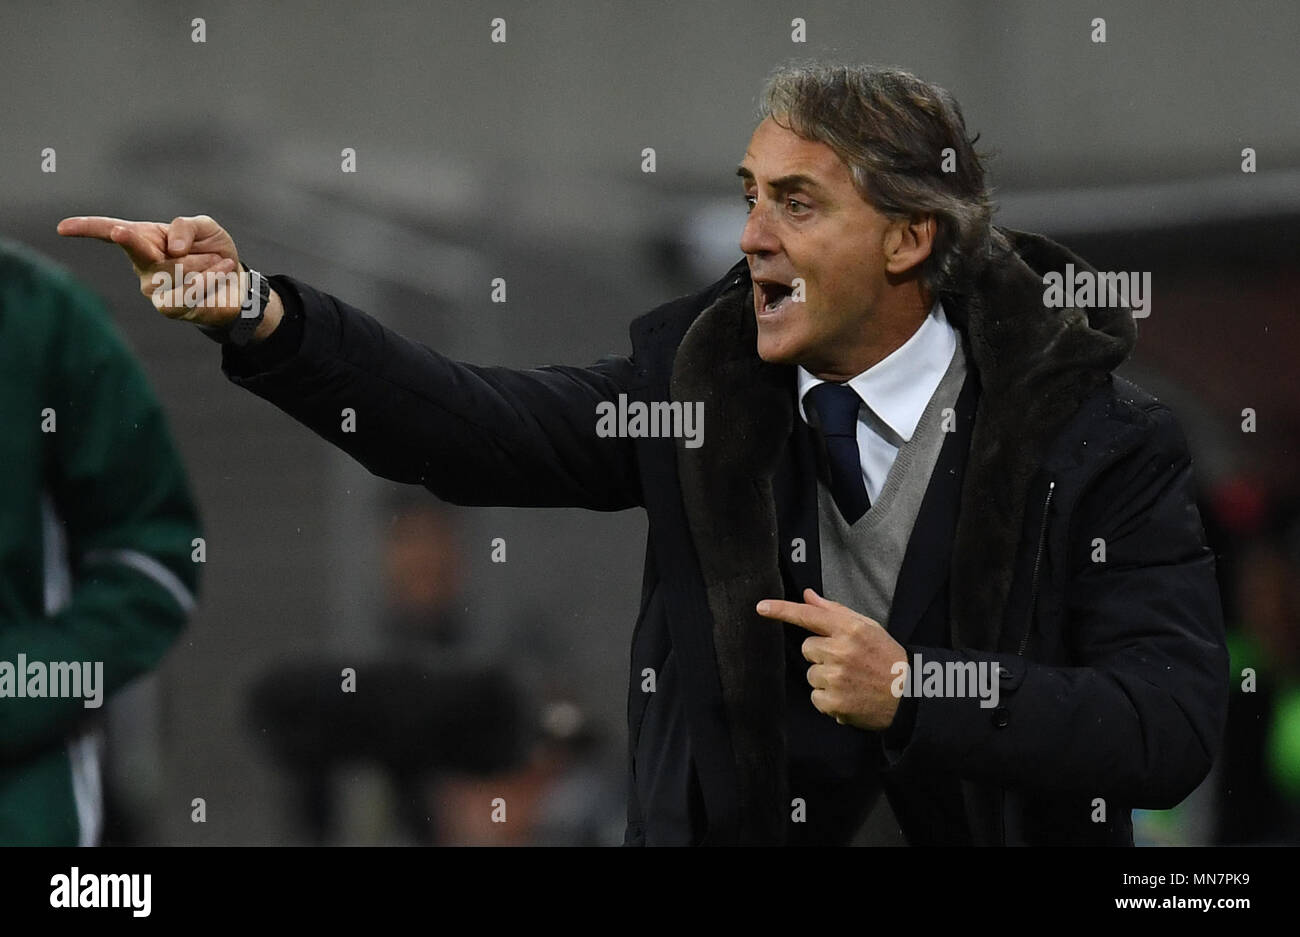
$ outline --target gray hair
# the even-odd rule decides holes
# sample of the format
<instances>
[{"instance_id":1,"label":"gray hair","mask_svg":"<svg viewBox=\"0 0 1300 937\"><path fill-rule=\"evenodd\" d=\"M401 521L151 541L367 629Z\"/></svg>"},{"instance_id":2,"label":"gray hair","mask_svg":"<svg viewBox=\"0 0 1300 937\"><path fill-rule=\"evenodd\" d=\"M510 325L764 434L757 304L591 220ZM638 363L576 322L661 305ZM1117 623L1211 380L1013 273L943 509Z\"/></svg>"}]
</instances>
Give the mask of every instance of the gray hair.
<instances>
[{"instance_id":1,"label":"gray hair","mask_svg":"<svg viewBox=\"0 0 1300 937\"><path fill-rule=\"evenodd\" d=\"M846 163L858 193L878 211L893 219L916 219L930 214L936 221L936 234L930 255L920 268L921 281L933 292L964 292L976 265L994 247L1006 244L991 226L993 205L979 154L973 148L978 137L968 140L960 107L948 91L898 68L859 65L795 64L780 67L767 79L758 113L803 138L828 145ZM943 171L946 148L953 149L952 171Z\"/></svg>"}]
</instances>

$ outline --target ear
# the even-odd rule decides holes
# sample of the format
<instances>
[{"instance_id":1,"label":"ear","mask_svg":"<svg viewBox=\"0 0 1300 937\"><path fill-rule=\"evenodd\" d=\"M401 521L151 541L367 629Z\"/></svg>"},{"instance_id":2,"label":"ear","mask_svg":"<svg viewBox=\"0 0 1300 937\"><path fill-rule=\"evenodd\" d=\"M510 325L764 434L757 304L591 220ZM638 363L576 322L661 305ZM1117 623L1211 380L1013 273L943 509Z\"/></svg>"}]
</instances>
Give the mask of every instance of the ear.
<instances>
[{"instance_id":1,"label":"ear","mask_svg":"<svg viewBox=\"0 0 1300 937\"><path fill-rule=\"evenodd\" d=\"M915 269L930 255L933 245L937 224L932 214L918 218L898 220L890 223L885 242L886 272L896 275L905 274Z\"/></svg>"}]
</instances>

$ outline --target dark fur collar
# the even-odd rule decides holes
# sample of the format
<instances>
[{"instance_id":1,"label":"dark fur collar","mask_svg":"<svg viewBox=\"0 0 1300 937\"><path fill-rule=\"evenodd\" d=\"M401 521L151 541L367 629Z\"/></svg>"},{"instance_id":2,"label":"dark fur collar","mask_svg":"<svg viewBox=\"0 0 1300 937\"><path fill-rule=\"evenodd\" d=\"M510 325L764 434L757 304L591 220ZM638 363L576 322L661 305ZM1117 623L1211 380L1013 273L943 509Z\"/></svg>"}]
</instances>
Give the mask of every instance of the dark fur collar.
<instances>
[{"instance_id":1,"label":"dark fur collar","mask_svg":"<svg viewBox=\"0 0 1300 937\"><path fill-rule=\"evenodd\" d=\"M759 598L782 594L772 479L793 424L792 367L767 364L758 357L749 278L743 274L695 319L676 351L670 392L673 400L704 401L706 444L695 449L677 448L685 511L700 560L713 624L719 674L741 782L741 825L755 841L780 842L786 813L760 805L786 804L782 630L753 612ZM1076 269L1092 270L1085 262L1044 237L1003 230L1013 250L994 253L967 297L944 296L945 311L960 331L981 384L954 545L950 587L953 646L996 650L1026 509L1027 489L1054 437L1082 403L1132 351L1137 331L1130 311L1123 309L1044 309L1042 273L1073 263Z\"/></svg>"}]
</instances>

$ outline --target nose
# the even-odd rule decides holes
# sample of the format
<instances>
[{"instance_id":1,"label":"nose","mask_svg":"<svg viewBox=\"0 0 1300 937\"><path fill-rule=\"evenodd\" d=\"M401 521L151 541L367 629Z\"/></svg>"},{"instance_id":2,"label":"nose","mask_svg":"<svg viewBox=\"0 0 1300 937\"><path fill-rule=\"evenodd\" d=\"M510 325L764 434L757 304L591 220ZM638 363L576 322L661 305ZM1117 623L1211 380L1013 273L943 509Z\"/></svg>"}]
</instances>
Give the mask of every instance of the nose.
<instances>
[{"instance_id":1,"label":"nose","mask_svg":"<svg viewBox=\"0 0 1300 937\"><path fill-rule=\"evenodd\" d=\"M750 210L743 228L739 244L741 251L747 255L774 253L780 249L780 243L774 232L768 216L767 203L760 196Z\"/></svg>"}]
</instances>

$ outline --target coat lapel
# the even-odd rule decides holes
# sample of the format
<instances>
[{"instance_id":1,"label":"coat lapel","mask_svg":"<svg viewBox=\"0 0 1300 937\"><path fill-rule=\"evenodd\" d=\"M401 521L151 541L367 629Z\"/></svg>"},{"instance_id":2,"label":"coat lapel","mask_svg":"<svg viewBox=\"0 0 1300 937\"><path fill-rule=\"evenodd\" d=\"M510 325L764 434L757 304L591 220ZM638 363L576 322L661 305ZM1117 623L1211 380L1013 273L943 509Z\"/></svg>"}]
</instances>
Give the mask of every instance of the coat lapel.
<instances>
[{"instance_id":1,"label":"coat lapel","mask_svg":"<svg viewBox=\"0 0 1300 937\"><path fill-rule=\"evenodd\" d=\"M781 625L756 614L757 601L785 594L778 564L778 528L772 480L791 432L793 409L789 389L793 369L764 363L756 353L757 334L747 276L727 290L693 322L679 346L673 368L671 399L688 404L703 402L704 442L692 450L678 440L677 453L685 513L699 559L712 621L714 650L738 777L738 808L742 842L783 843L788 807L785 725L783 629Z\"/></svg>"},{"instance_id":2,"label":"coat lapel","mask_svg":"<svg viewBox=\"0 0 1300 937\"><path fill-rule=\"evenodd\" d=\"M950 319L962 332L981 385L952 551L950 607L952 647L998 650L1025 517L1030 485L1050 445L1089 394L1109 380L1110 373L1130 354L1137 338L1132 312L1126 308L1052 309L1043 307L1043 273L1073 263L1076 270L1096 271L1067 250L1040 236L999 229L1008 244L981 271L968 295L942 297Z\"/></svg>"}]
</instances>

